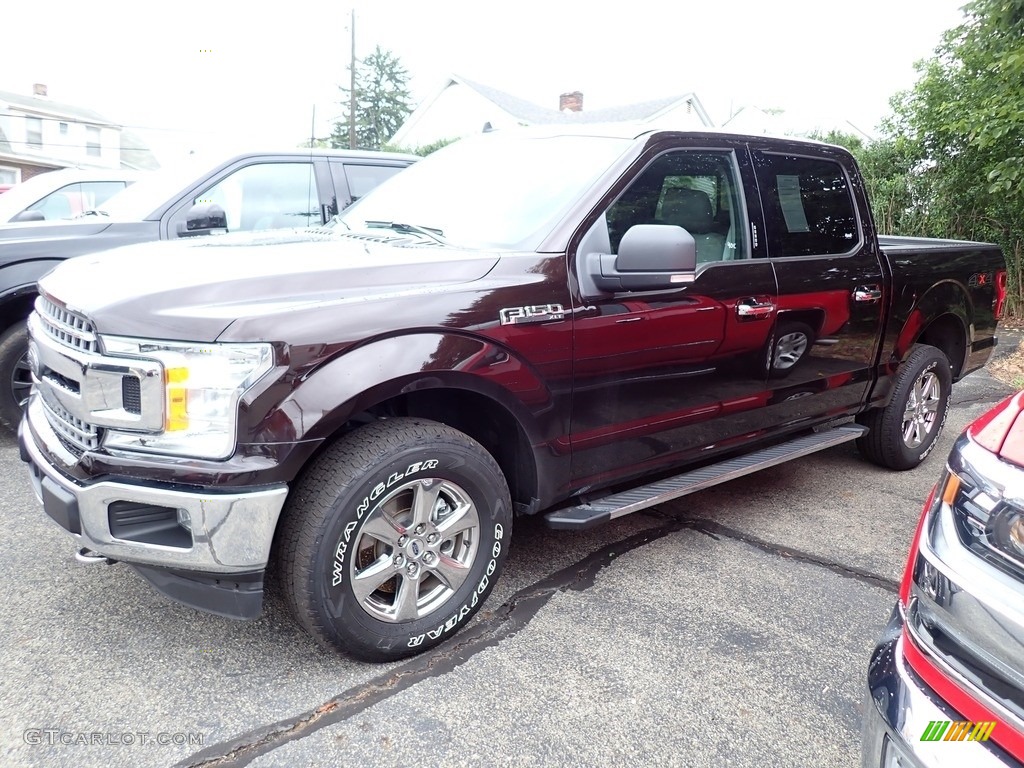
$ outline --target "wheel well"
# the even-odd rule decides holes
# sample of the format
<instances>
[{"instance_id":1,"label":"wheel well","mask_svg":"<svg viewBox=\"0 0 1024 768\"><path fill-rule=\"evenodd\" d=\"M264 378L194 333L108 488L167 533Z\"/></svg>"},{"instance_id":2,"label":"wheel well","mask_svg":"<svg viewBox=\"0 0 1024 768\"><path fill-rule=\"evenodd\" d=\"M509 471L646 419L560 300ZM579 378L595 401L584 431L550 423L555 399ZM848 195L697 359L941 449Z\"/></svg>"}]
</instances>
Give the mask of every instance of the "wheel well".
<instances>
[{"instance_id":1,"label":"wheel well","mask_svg":"<svg viewBox=\"0 0 1024 768\"><path fill-rule=\"evenodd\" d=\"M27 318L32 311L35 299L37 294L33 291L7 300L0 304L0 332L4 331L16 323Z\"/></svg>"},{"instance_id":2,"label":"wheel well","mask_svg":"<svg viewBox=\"0 0 1024 768\"><path fill-rule=\"evenodd\" d=\"M944 353L950 362L952 375L954 380L958 378L962 369L966 355L967 332L962 321L953 314L945 314L935 319L921 334L917 339L917 343L930 345L939 349Z\"/></svg>"},{"instance_id":3,"label":"wheel well","mask_svg":"<svg viewBox=\"0 0 1024 768\"><path fill-rule=\"evenodd\" d=\"M375 419L402 416L415 416L443 423L462 432L480 443L495 459L506 478L513 502L518 509L536 504L537 472L528 438L517 420L502 406L487 396L469 390L431 389L404 394L382 402L357 415L343 426L335 435L336 439Z\"/></svg>"}]
</instances>

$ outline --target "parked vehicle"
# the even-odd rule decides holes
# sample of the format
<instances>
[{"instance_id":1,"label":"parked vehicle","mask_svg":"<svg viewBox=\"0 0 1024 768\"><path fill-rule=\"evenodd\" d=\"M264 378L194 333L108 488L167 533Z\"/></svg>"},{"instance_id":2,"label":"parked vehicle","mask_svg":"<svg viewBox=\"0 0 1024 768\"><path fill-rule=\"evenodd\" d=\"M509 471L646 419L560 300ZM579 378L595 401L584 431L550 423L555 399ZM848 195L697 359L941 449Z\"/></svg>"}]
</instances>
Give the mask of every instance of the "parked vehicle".
<instances>
[{"instance_id":1,"label":"parked vehicle","mask_svg":"<svg viewBox=\"0 0 1024 768\"><path fill-rule=\"evenodd\" d=\"M865 717L863 766L1024 766L1024 497L1024 393L1017 393L977 420L958 438L939 481L925 505L911 548L897 603L884 634L873 652L868 672L869 704Z\"/></svg>"},{"instance_id":2,"label":"parked vehicle","mask_svg":"<svg viewBox=\"0 0 1024 768\"><path fill-rule=\"evenodd\" d=\"M156 172L76 220L0 226L0 425L15 431L32 384L26 358L27 331L25 322L37 296L36 281L63 259L134 243L199 236L217 232L253 231L319 225L383 181L420 158L409 154L314 149L283 152L252 152L228 158L205 159ZM207 210L212 204L220 207L220 219L207 218Z\"/></svg>"},{"instance_id":3,"label":"parked vehicle","mask_svg":"<svg viewBox=\"0 0 1024 768\"><path fill-rule=\"evenodd\" d=\"M870 460L895 469L913 468L929 454L944 423L952 382L986 363L1005 293L1005 265L998 247L976 243L877 237L855 162L841 147L713 133L588 128L582 134L558 129L493 133L453 144L403 172L317 232L146 245L70 261L43 278L30 327L35 388L19 438L46 513L74 535L85 559L126 561L166 596L236 619L259 615L265 578L278 579L299 623L321 642L367 660L394 659L426 649L453 635L484 602L506 559L514 516L539 513L555 528L584 528L851 439ZM132 267L144 259L168 265L159 284Z\"/></svg>"},{"instance_id":4,"label":"parked vehicle","mask_svg":"<svg viewBox=\"0 0 1024 768\"><path fill-rule=\"evenodd\" d=\"M86 211L100 206L112 196L122 191L143 176L139 172L117 169L101 170L62 169L39 174L16 185L0 201L0 224L15 222L33 222L69 219Z\"/></svg>"}]
</instances>

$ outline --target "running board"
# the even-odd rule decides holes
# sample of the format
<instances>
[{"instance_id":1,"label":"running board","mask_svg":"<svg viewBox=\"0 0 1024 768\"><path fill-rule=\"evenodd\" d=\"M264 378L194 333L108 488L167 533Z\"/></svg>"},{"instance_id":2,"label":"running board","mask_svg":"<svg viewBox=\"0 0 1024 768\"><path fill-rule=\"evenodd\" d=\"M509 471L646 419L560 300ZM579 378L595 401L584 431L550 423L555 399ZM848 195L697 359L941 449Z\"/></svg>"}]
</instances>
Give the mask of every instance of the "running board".
<instances>
[{"instance_id":1,"label":"running board","mask_svg":"<svg viewBox=\"0 0 1024 768\"><path fill-rule=\"evenodd\" d=\"M545 515L546 524L553 529L586 529L655 505L659 504L825 449L856 439L867 432L867 427L854 424L848 424L819 432L805 435L789 441L688 472L652 484L631 489L576 506L556 510Z\"/></svg>"}]
</instances>

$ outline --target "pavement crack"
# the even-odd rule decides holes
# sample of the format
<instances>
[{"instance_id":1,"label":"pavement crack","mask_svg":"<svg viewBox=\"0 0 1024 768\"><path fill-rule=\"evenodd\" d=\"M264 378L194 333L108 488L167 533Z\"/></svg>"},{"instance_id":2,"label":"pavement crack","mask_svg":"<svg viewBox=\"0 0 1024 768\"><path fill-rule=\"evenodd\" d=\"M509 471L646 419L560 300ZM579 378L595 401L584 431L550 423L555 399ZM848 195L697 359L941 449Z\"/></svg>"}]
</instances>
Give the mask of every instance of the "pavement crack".
<instances>
[{"instance_id":1,"label":"pavement crack","mask_svg":"<svg viewBox=\"0 0 1024 768\"><path fill-rule=\"evenodd\" d=\"M721 537L742 542L767 553L816 566L825 568L843 577L855 580L897 594L899 590L899 583L893 579L859 568L830 560L793 548L767 541L714 521L689 518L673 518L667 515L659 515L668 519L677 519L682 526L716 538Z\"/></svg>"},{"instance_id":2,"label":"pavement crack","mask_svg":"<svg viewBox=\"0 0 1024 768\"><path fill-rule=\"evenodd\" d=\"M229 741L210 746L178 762L174 768L233 768L250 764L253 760L286 744L306 737L325 727L342 722L372 706L422 681L449 673L477 654L514 635L524 628L550 599L560 592L585 590L594 584L598 573L622 555L670 534L691 526L685 521L666 519L661 525L605 546L579 561L519 590L500 607L492 611L482 610L476 622L430 652L408 660L388 672L349 689L312 710L295 717L250 731Z\"/></svg>"}]
</instances>

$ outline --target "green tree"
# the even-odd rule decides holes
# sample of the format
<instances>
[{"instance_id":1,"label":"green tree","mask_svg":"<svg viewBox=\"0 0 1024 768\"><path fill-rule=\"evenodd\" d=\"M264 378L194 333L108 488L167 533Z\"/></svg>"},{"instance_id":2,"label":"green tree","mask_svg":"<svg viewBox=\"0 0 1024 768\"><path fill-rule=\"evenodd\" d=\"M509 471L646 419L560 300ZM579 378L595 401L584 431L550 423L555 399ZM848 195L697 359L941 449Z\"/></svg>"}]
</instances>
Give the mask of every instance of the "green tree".
<instances>
[{"instance_id":1,"label":"green tree","mask_svg":"<svg viewBox=\"0 0 1024 768\"><path fill-rule=\"evenodd\" d=\"M934 57L918 65L919 79L913 90L896 96L892 102L895 114L885 130L893 151L904 152L917 162L908 162L906 184L910 202L918 211L900 226L901 234L922 234L999 242L1007 258L1010 278L1010 312L1019 313L1024 306L1024 108L1021 102L1021 84L1024 80L1024 0L975 0L965 7L965 22L946 34ZM911 223L919 231L907 231Z\"/></svg>"},{"instance_id":2,"label":"green tree","mask_svg":"<svg viewBox=\"0 0 1024 768\"><path fill-rule=\"evenodd\" d=\"M356 69L355 86L356 107L355 112L356 144L359 149L378 150L393 136L412 110L408 88L409 75L398 58L378 45L371 54L361 60ZM339 88L345 96L341 103L345 111L342 119L335 124L330 140L332 148L349 148L350 89L343 86Z\"/></svg>"}]
</instances>

